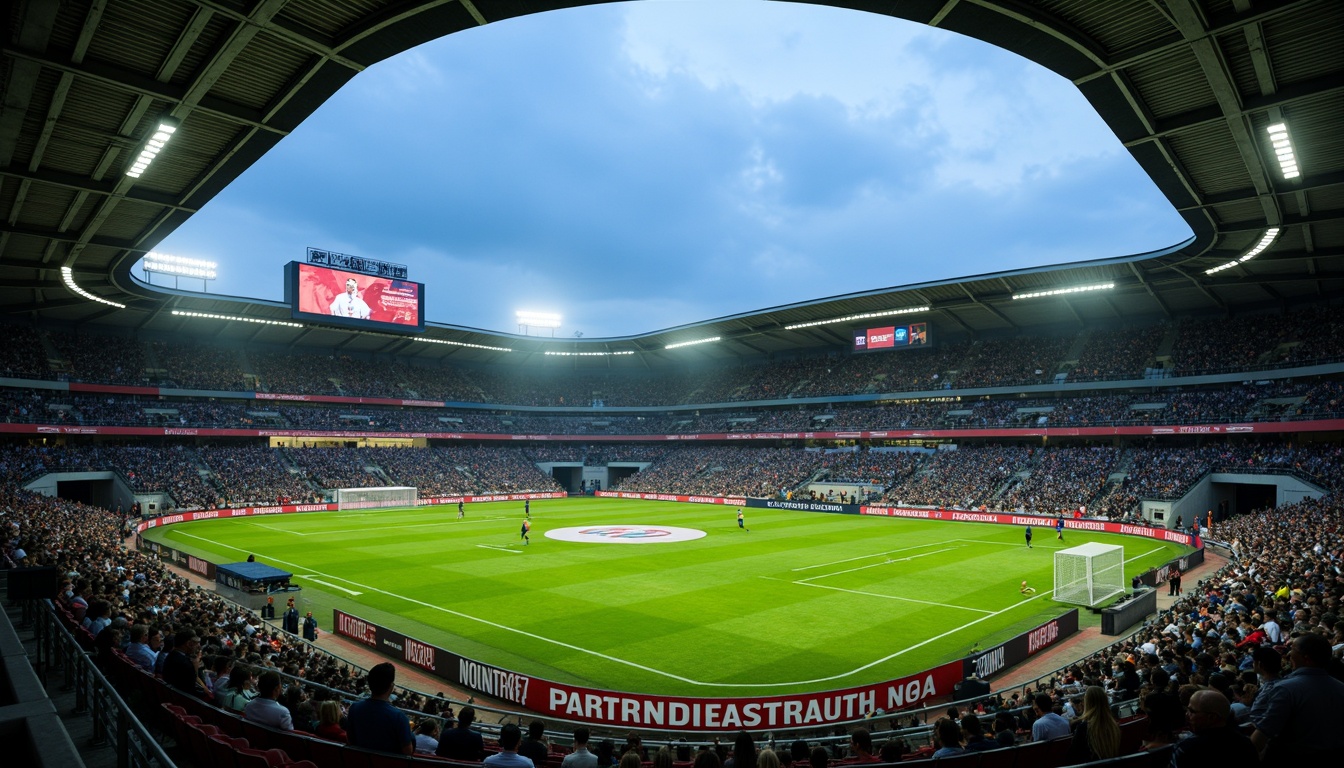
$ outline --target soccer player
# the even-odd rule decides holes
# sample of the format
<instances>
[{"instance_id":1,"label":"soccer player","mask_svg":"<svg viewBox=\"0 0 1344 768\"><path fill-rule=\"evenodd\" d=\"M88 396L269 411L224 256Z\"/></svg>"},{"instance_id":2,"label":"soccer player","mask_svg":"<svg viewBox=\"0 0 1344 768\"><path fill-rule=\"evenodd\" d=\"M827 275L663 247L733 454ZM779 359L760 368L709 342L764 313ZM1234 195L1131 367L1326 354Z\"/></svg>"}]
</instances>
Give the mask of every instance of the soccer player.
<instances>
[{"instance_id":1,"label":"soccer player","mask_svg":"<svg viewBox=\"0 0 1344 768\"><path fill-rule=\"evenodd\" d=\"M457 517L458 520L464 519L465 512L464 511L464 504L463 500L459 500L457 507L458 512Z\"/></svg>"},{"instance_id":2,"label":"soccer player","mask_svg":"<svg viewBox=\"0 0 1344 768\"><path fill-rule=\"evenodd\" d=\"M737 513L737 524L739 528L748 532L749 532L749 528L745 528L745 521L744 514L741 508L738 508Z\"/></svg>"},{"instance_id":3,"label":"soccer player","mask_svg":"<svg viewBox=\"0 0 1344 768\"><path fill-rule=\"evenodd\" d=\"M530 539L529 535L531 526L529 519L523 519L520 536L526 545L530 545Z\"/></svg>"},{"instance_id":4,"label":"soccer player","mask_svg":"<svg viewBox=\"0 0 1344 768\"><path fill-rule=\"evenodd\" d=\"M525 515L527 519L530 519L530 499L525 499Z\"/></svg>"},{"instance_id":5,"label":"soccer player","mask_svg":"<svg viewBox=\"0 0 1344 768\"><path fill-rule=\"evenodd\" d=\"M1020 593L1025 594L1035 594L1036 590L1028 585L1028 582L1024 580L1021 582L1020 589Z\"/></svg>"},{"instance_id":6,"label":"soccer player","mask_svg":"<svg viewBox=\"0 0 1344 768\"><path fill-rule=\"evenodd\" d=\"M1031 525L1028 524L1025 529L1025 538L1027 548L1032 548L1032 541L1033 533Z\"/></svg>"},{"instance_id":7,"label":"soccer player","mask_svg":"<svg viewBox=\"0 0 1344 768\"><path fill-rule=\"evenodd\" d=\"M1063 531L1065 525L1063 515L1061 514L1057 516L1055 527L1057 534L1057 539L1061 541L1063 540Z\"/></svg>"}]
</instances>

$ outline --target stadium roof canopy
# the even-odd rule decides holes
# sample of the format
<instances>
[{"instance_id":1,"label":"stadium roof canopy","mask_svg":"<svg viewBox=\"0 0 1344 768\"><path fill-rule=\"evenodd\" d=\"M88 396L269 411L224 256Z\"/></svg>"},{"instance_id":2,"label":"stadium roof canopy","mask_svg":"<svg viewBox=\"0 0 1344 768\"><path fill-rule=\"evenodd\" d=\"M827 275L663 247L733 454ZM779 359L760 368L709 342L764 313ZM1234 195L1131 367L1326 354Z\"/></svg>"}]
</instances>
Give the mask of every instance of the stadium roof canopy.
<instances>
[{"instance_id":1,"label":"stadium roof canopy","mask_svg":"<svg viewBox=\"0 0 1344 768\"><path fill-rule=\"evenodd\" d=\"M908 319L929 319L943 334L998 335L1024 329L1116 323L1131 318L1253 311L1338 298L1344 291L1344 3L1330 0L838 0L828 5L890 15L975 37L1031 59L1074 82L1193 230L1193 239L1161 252L874 290L761 310L631 337L556 341L433 323L423 337L439 344L337 329L191 320L173 310L288 321L289 308L281 303L175 292L145 285L130 273L137 261L366 67L434 38L506 18L582 4L572 0L17 0L9 4L0 76L4 94L0 133L0 308L6 316L54 324L96 324L124 332L189 335L200 338L497 363L532 361L543 351L638 351L634 356L557 358L583 365L645 366L845 346L851 322L789 329L791 325L912 306L932 308ZM141 179L125 175L164 117L181 126L171 145ZM1301 175L1285 179L1267 127L1287 124ZM1113 282L1115 290L1014 301L1013 294ZM1209 275L1206 270L1241 259L1272 228L1280 229L1272 245L1253 259ZM722 341L668 351L666 345L709 337ZM62 267L79 290L125 309L87 298L66 283Z\"/></svg>"}]
</instances>

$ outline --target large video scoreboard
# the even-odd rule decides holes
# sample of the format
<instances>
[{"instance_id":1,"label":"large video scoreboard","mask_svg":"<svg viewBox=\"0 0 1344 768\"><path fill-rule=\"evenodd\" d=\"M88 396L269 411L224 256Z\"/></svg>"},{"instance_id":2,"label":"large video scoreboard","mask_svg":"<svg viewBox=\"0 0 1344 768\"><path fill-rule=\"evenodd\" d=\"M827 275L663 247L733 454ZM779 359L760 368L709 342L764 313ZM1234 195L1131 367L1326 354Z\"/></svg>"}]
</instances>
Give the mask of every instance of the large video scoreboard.
<instances>
[{"instance_id":1,"label":"large video scoreboard","mask_svg":"<svg viewBox=\"0 0 1344 768\"><path fill-rule=\"evenodd\" d=\"M424 331L424 287L422 283L341 270L309 263L292 262L286 266L286 298L296 320L360 329L399 333L419 333Z\"/></svg>"},{"instance_id":2,"label":"large video scoreboard","mask_svg":"<svg viewBox=\"0 0 1344 768\"><path fill-rule=\"evenodd\" d=\"M927 347L931 340L927 322L904 325L883 326L853 329L853 352L868 352Z\"/></svg>"}]
</instances>

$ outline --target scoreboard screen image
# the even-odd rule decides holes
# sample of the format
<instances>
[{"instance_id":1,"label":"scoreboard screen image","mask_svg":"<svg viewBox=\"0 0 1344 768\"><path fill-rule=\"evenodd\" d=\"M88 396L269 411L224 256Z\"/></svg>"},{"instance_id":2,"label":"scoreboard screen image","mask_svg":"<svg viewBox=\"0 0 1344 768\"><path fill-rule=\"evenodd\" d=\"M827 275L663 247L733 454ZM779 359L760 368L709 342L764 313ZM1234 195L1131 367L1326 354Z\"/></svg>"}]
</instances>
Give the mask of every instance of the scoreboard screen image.
<instances>
[{"instance_id":1,"label":"scoreboard screen image","mask_svg":"<svg viewBox=\"0 0 1344 768\"><path fill-rule=\"evenodd\" d=\"M317 323L404 333L418 333L424 331L424 297L423 284L410 281L352 272L301 262L291 262L286 269L286 295L294 318Z\"/></svg>"},{"instance_id":2,"label":"scoreboard screen image","mask_svg":"<svg viewBox=\"0 0 1344 768\"><path fill-rule=\"evenodd\" d=\"M922 322L905 325L884 326L867 328L858 328L853 330L854 343L853 352L867 352L926 347L930 345L929 324Z\"/></svg>"}]
</instances>

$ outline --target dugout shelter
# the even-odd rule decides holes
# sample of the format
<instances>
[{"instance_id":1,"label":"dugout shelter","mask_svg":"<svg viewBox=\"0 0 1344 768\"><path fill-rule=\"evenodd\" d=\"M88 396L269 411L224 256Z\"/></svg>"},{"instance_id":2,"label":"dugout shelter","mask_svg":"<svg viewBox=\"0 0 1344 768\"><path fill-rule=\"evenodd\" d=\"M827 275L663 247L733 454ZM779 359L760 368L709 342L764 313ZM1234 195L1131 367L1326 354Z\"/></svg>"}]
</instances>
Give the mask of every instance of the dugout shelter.
<instances>
[{"instance_id":1,"label":"dugout shelter","mask_svg":"<svg viewBox=\"0 0 1344 768\"><path fill-rule=\"evenodd\" d=\"M291 585L292 573L258 562L239 562L217 565L216 570L216 593L253 610L260 610L266 603L268 597L282 595L297 598L301 588Z\"/></svg>"}]
</instances>

